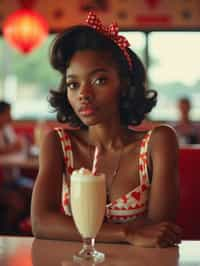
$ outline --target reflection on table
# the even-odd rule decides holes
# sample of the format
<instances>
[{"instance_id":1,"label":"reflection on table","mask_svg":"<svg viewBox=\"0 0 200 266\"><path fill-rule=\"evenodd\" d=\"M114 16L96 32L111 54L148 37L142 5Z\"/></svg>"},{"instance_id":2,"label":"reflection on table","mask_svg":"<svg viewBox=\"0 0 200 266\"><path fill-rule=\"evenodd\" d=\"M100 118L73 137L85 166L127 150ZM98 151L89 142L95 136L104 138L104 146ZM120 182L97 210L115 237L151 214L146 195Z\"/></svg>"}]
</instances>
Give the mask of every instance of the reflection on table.
<instances>
[{"instance_id":1,"label":"reflection on table","mask_svg":"<svg viewBox=\"0 0 200 266\"><path fill-rule=\"evenodd\" d=\"M67 266L76 265L72 259L73 254L80 249L82 243L76 242L63 241L43 240L36 239L29 237L0 237L0 265L5 266L58 266ZM105 262L101 263L102 266L106 265L125 266L155 266L159 265L166 266L183 266L200 265L200 241L183 241L178 247L164 248L141 248L123 244L109 244L97 243L98 250L105 252L106 256ZM95 264L85 263L83 265L93 265Z\"/></svg>"}]
</instances>

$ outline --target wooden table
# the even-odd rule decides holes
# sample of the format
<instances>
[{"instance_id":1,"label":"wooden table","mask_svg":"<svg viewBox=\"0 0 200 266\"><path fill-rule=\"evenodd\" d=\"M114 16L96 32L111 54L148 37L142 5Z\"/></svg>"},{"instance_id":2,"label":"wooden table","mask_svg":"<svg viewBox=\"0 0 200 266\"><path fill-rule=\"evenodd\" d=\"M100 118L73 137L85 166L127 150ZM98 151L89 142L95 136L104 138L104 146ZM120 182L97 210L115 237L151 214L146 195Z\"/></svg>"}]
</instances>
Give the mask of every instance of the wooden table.
<instances>
[{"instance_id":1,"label":"wooden table","mask_svg":"<svg viewBox=\"0 0 200 266\"><path fill-rule=\"evenodd\" d=\"M41 240L28 237L6 237L0 236L0 265L5 266L67 266L76 265L72 259L72 255L81 248L81 243L76 242L45 240ZM101 244L97 243L96 248L101 251L105 252L106 256L106 261L99 265L122 266L195 266L200 265L200 241L183 241L178 247L166 248L140 248L129 245L113 244ZM90 263L84 263L83 265L95 265Z\"/></svg>"}]
</instances>

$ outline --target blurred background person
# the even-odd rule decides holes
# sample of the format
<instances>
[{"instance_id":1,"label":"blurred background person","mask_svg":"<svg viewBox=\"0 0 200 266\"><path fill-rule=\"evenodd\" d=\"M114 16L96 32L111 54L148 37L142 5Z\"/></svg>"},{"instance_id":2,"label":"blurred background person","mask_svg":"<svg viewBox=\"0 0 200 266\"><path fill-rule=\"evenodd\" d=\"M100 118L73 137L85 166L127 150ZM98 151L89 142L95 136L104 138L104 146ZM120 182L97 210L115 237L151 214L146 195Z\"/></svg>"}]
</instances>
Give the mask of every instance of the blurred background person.
<instances>
[{"instance_id":1,"label":"blurred background person","mask_svg":"<svg viewBox=\"0 0 200 266\"><path fill-rule=\"evenodd\" d=\"M190 115L190 113L192 108L190 100L186 97L181 97L177 102L177 106L179 113L179 120L175 123L173 125L176 130L178 137L180 145L189 144L199 144L200 142L200 123L195 122L191 120Z\"/></svg>"},{"instance_id":2,"label":"blurred background person","mask_svg":"<svg viewBox=\"0 0 200 266\"><path fill-rule=\"evenodd\" d=\"M0 218L0 234L16 234L20 233L20 221L28 215L29 215L29 206L31 194L31 191L24 186L22 180L26 180L26 178L20 176L20 170L16 167L11 167L11 168L0 165ZM23 138L18 137L15 132L12 126L11 106L8 102L0 100L0 163L3 158L8 157L18 153L21 154L24 152L24 144Z\"/></svg>"},{"instance_id":3,"label":"blurred background person","mask_svg":"<svg viewBox=\"0 0 200 266\"><path fill-rule=\"evenodd\" d=\"M4 154L8 154L22 150L23 146L21 139L17 138L17 137L13 128L11 124L12 124L11 110L11 106L8 102L4 101L1 100L0 103L0 155Z\"/></svg>"}]
</instances>

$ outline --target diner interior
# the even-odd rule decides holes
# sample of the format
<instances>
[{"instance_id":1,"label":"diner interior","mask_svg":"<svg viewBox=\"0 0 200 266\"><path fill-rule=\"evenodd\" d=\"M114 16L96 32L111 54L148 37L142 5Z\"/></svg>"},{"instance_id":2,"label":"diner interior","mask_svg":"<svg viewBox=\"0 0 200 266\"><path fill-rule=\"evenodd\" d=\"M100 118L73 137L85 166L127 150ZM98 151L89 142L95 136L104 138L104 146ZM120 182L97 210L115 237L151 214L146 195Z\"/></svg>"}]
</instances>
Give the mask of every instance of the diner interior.
<instances>
[{"instance_id":1,"label":"diner interior","mask_svg":"<svg viewBox=\"0 0 200 266\"><path fill-rule=\"evenodd\" d=\"M44 241L33 238L30 216L31 195L39 167L38 159L42 142L46 134L55 127L69 127L58 122L55 115L48 102L49 91L58 87L60 76L49 64L49 48L55 35L69 26L82 23L90 10L94 11L103 19L106 25L117 20L120 34L128 38L131 47L139 56L145 66L147 74L146 86L157 91L158 95L158 102L156 106L140 125L132 128L136 130L151 129L165 123L173 127L176 131L179 144L179 160L180 204L176 222L183 229L181 249L157 250L147 250L136 248L131 259L132 250L130 246L118 245L99 244L99 248L106 252L110 250L111 258L108 254L108 264L101 265L142 265L149 260L156 261L165 260L165 265L200 265L200 257L198 252L200 245L200 194L198 190L200 185L200 66L200 1L196 0L190 1L177 0L171 1L160 0L156 1L148 0L109 0L90 1L86 0L35 0L26 1L18 0L12 1L0 0L0 101L8 103L11 117L10 126L13 130L11 141L18 140L22 143L21 149L10 152L0 152L0 265L10 266L15 265L70 265L70 256L78 247L78 243L54 243L49 240ZM4 118L1 119L1 105L0 107L0 131L2 130ZM23 22L24 12L28 12L30 17ZM182 120L188 114L188 125ZM124 254L121 258L117 253ZM56 256L52 255L56 249ZM30 254L32 248L32 259Z\"/></svg>"}]
</instances>

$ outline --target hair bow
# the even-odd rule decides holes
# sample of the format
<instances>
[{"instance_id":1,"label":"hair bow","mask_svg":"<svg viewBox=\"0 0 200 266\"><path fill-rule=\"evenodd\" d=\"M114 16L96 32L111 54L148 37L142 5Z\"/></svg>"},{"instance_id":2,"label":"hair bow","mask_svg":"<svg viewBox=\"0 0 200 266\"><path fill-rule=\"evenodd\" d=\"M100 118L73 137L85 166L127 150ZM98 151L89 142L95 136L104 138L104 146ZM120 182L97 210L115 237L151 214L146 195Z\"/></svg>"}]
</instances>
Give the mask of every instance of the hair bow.
<instances>
[{"instance_id":1,"label":"hair bow","mask_svg":"<svg viewBox=\"0 0 200 266\"><path fill-rule=\"evenodd\" d=\"M119 34L119 28L117 24L118 23L113 23L108 26L103 25L101 21L96 15L94 12L90 11L86 20L86 23L91 27L97 31L101 33L109 38L113 41L115 42L115 44L119 46L119 47L122 51L128 62L130 69L132 69L132 62L129 54L127 50L127 49L130 45L130 44L126 38L124 36L120 35Z\"/></svg>"}]
</instances>

